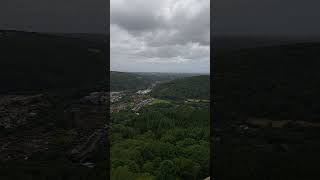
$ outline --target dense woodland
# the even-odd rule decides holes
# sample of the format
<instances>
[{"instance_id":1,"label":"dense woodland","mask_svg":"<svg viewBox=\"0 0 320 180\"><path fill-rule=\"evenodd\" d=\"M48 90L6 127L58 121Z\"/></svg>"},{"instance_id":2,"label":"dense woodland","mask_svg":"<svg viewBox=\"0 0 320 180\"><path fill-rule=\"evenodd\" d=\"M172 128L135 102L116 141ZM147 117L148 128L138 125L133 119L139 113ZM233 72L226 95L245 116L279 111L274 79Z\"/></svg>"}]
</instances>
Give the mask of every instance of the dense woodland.
<instances>
[{"instance_id":1,"label":"dense woodland","mask_svg":"<svg viewBox=\"0 0 320 180\"><path fill-rule=\"evenodd\" d=\"M136 74L132 73L128 73L112 71L110 74L110 90L112 91L131 90L135 90L140 88L144 88L150 85L151 85L152 81L149 79L143 76Z\"/></svg>"},{"instance_id":2,"label":"dense woodland","mask_svg":"<svg viewBox=\"0 0 320 180\"><path fill-rule=\"evenodd\" d=\"M209 110L207 104L200 108L189 106L174 107L172 104L159 104L148 108L146 112L142 112L140 116L130 112L123 112L112 115L112 125L113 129L111 149L112 179L125 179L131 177L131 179L137 179L134 177L144 177L147 179L175 179L178 177L181 179L199 179L208 176L209 164Z\"/></svg>"},{"instance_id":3,"label":"dense woodland","mask_svg":"<svg viewBox=\"0 0 320 180\"><path fill-rule=\"evenodd\" d=\"M158 98L173 99L179 100L184 99L190 98L193 99L207 99L207 101L210 97L210 76L208 75L202 75L200 76L196 76L184 78L177 79L169 82L160 84L159 86L155 87L152 93L153 96Z\"/></svg>"}]
</instances>

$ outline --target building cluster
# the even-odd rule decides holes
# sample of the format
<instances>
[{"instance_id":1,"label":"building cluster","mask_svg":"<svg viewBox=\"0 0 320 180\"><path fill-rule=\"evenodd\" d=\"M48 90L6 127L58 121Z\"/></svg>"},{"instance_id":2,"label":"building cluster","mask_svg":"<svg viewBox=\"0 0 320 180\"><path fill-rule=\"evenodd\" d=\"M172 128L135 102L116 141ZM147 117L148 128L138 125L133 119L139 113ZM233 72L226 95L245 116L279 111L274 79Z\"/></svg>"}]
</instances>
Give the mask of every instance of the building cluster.
<instances>
[{"instance_id":1,"label":"building cluster","mask_svg":"<svg viewBox=\"0 0 320 180\"><path fill-rule=\"evenodd\" d=\"M113 103L117 102L121 99L123 94L120 92L110 92L110 102Z\"/></svg>"},{"instance_id":2,"label":"building cluster","mask_svg":"<svg viewBox=\"0 0 320 180\"><path fill-rule=\"evenodd\" d=\"M151 89L144 89L146 90L141 90L137 91L137 94L141 95L145 95L151 92Z\"/></svg>"},{"instance_id":3,"label":"building cluster","mask_svg":"<svg viewBox=\"0 0 320 180\"><path fill-rule=\"evenodd\" d=\"M153 101L155 99L151 98L147 98L149 99L145 99L141 101L135 103L133 109L132 107L132 111L138 112L136 111L138 111L143 107L147 105Z\"/></svg>"},{"instance_id":4,"label":"building cluster","mask_svg":"<svg viewBox=\"0 0 320 180\"><path fill-rule=\"evenodd\" d=\"M128 104L127 103L123 103L115 106L111 106L110 108L110 112L113 113L117 113L122 110L125 110L127 108Z\"/></svg>"}]
</instances>

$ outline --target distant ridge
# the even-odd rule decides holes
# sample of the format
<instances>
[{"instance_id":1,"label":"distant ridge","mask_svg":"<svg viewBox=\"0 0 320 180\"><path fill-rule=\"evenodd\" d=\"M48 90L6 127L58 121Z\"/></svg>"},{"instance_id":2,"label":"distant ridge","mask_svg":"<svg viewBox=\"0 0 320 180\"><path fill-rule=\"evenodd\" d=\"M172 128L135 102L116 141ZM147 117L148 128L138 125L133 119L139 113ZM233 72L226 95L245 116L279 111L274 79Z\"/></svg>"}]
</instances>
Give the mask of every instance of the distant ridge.
<instances>
[{"instance_id":1,"label":"distant ridge","mask_svg":"<svg viewBox=\"0 0 320 180\"><path fill-rule=\"evenodd\" d=\"M146 88L150 87L150 86L156 82L165 82L180 78L194 76L198 75L196 74L176 73L144 73L140 72L140 73L127 72L111 71L110 74L110 87L111 91L135 90Z\"/></svg>"},{"instance_id":2,"label":"distant ridge","mask_svg":"<svg viewBox=\"0 0 320 180\"><path fill-rule=\"evenodd\" d=\"M210 97L210 76L208 75L203 75L199 76L195 76L182 78L171 81L166 83L160 84L153 89L151 94L155 97L161 98L176 99L189 99L187 98L196 99L204 99L208 100Z\"/></svg>"}]
</instances>

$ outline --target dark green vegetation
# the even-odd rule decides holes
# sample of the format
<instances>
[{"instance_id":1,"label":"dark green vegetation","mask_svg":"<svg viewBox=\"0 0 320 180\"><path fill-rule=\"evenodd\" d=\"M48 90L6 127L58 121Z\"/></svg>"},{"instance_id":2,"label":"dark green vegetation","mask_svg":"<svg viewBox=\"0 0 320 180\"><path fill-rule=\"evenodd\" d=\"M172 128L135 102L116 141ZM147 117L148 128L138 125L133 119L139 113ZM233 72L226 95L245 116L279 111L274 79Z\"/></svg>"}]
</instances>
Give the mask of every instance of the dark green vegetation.
<instances>
[{"instance_id":1,"label":"dark green vegetation","mask_svg":"<svg viewBox=\"0 0 320 180\"><path fill-rule=\"evenodd\" d=\"M107 67L107 59L109 51L104 41L90 41L77 38L70 38L53 35L36 33L13 31L0 31L0 47L1 51L0 56L0 77L1 85L0 92L3 93L17 91L43 90L65 88L88 87L95 85L96 81L101 81L106 79L107 70L101 67Z\"/></svg>"},{"instance_id":2,"label":"dark green vegetation","mask_svg":"<svg viewBox=\"0 0 320 180\"><path fill-rule=\"evenodd\" d=\"M319 129L316 125L307 127L291 124L279 128L268 126L256 126L248 124L248 118L256 118L272 120L280 122L284 120L301 121L319 123L320 98L319 100L320 85L319 60L320 44L314 43L297 44L269 47L264 47L225 53L215 53L214 67L214 121L212 129L214 136L213 146L214 160L213 172L216 179L270 179L274 180L289 179L315 179L320 175L317 168L320 158L319 152L320 146L319 140L320 136Z\"/></svg>"},{"instance_id":3,"label":"dark green vegetation","mask_svg":"<svg viewBox=\"0 0 320 180\"><path fill-rule=\"evenodd\" d=\"M165 83L161 84L153 89L152 94L154 97L170 99L189 99L187 98L196 99L209 99L210 91L210 76L208 75L202 75L200 76L196 76L179 79L175 80Z\"/></svg>"},{"instance_id":4,"label":"dark green vegetation","mask_svg":"<svg viewBox=\"0 0 320 180\"><path fill-rule=\"evenodd\" d=\"M112 129L111 144L111 179L114 180L156 179L163 180L172 180L179 179L183 180L194 179L203 179L209 176L209 163L210 155L209 140L210 132L209 125L210 123L209 102L196 102L184 103L173 98L164 100L156 99L155 102L141 109L138 114L130 110L126 110L111 114L111 125ZM196 85L207 88L210 86L202 85L209 82L207 81L196 82L199 78L190 77L183 80L191 83L185 84L180 87L187 91L192 90L187 86ZM210 98L206 95L205 100ZM157 85L163 87L163 84ZM171 91L171 85L168 90Z\"/></svg>"},{"instance_id":5,"label":"dark green vegetation","mask_svg":"<svg viewBox=\"0 0 320 180\"><path fill-rule=\"evenodd\" d=\"M200 179L208 176L209 164L209 110L208 105L204 105L200 108L195 108L191 106L184 106L176 107L172 104L158 104L147 108L140 116L130 112L122 112L112 115L112 127L113 127L111 151L112 179L135 179L142 176L149 177L145 179ZM127 173L132 175L125 178Z\"/></svg>"},{"instance_id":6,"label":"dark green vegetation","mask_svg":"<svg viewBox=\"0 0 320 180\"><path fill-rule=\"evenodd\" d=\"M146 88L146 87L151 85L152 81L146 77L133 73L119 72L111 71L110 76L110 90L113 91L131 90L135 90L141 88Z\"/></svg>"}]
</instances>

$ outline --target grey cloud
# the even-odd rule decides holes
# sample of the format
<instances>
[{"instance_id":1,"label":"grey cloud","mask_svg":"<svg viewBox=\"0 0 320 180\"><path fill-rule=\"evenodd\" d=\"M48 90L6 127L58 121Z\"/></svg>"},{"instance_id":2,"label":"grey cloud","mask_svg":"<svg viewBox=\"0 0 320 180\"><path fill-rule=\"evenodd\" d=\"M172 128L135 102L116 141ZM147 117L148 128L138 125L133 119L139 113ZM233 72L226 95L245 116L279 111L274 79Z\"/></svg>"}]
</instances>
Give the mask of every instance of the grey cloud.
<instances>
[{"instance_id":1,"label":"grey cloud","mask_svg":"<svg viewBox=\"0 0 320 180\"><path fill-rule=\"evenodd\" d=\"M209 72L210 40L210 0L164 0L160 1L156 0L111 0L111 69L119 70L122 69L128 71L141 71L142 67L148 68L144 71L175 71L192 71ZM169 67L166 70L165 66Z\"/></svg>"},{"instance_id":2,"label":"grey cloud","mask_svg":"<svg viewBox=\"0 0 320 180\"><path fill-rule=\"evenodd\" d=\"M149 47L149 48L139 52L137 55L140 55L144 57L151 58L155 57L162 58L170 58L179 57L190 60L198 60L202 58L208 58L210 55L210 50L208 46L202 46L198 44L200 43L190 43L186 45L172 45L156 47Z\"/></svg>"},{"instance_id":3,"label":"grey cloud","mask_svg":"<svg viewBox=\"0 0 320 180\"><path fill-rule=\"evenodd\" d=\"M158 18L155 13L159 9L159 5L161 5L160 1L130 0L132 1L126 0L122 0L114 1L116 0L111 0L111 4L110 15L111 24L116 24L121 27L126 29L132 33L142 31L149 31L156 28L160 26L162 20Z\"/></svg>"},{"instance_id":4,"label":"grey cloud","mask_svg":"<svg viewBox=\"0 0 320 180\"><path fill-rule=\"evenodd\" d=\"M119 3L111 3L111 23L119 26L125 29L133 35L144 36L150 45L154 45L154 46L166 44L185 44L191 41L207 45L210 45L210 9L210 0L205 0L189 1L194 3L191 3L186 7L177 7L182 0L171 1L167 0L160 1L150 0L151 1L134 0L130 1L126 0ZM174 10L170 12L165 12L166 6L172 5L177 2ZM199 6L194 12L190 12L196 5ZM144 35L149 33L149 36ZM145 4L141 2L147 2Z\"/></svg>"}]
</instances>

